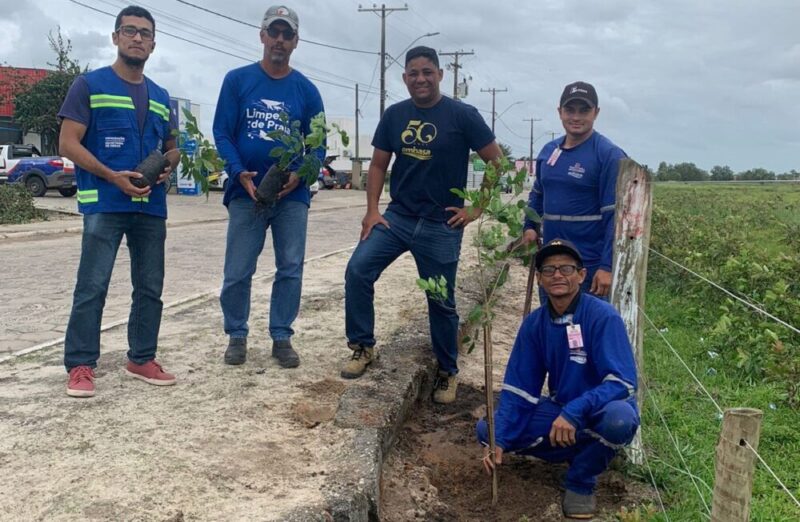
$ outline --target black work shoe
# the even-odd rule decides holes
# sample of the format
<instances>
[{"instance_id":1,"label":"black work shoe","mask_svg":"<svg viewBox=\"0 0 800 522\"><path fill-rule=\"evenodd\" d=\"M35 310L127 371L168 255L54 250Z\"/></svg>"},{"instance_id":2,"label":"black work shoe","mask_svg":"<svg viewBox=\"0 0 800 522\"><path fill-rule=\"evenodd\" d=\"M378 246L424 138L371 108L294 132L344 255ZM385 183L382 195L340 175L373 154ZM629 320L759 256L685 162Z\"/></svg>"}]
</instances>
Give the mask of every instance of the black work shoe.
<instances>
[{"instance_id":1,"label":"black work shoe","mask_svg":"<svg viewBox=\"0 0 800 522\"><path fill-rule=\"evenodd\" d=\"M272 352L272 357L277 359L279 365L283 368L294 368L299 366L300 362L299 356L292 347L290 340L279 340L273 341Z\"/></svg>"},{"instance_id":2,"label":"black work shoe","mask_svg":"<svg viewBox=\"0 0 800 522\"><path fill-rule=\"evenodd\" d=\"M231 337L229 343L224 355L224 363L230 365L240 365L245 363L247 351L247 339L243 337Z\"/></svg>"},{"instance_id":3,"label":"black work shoe","mask_svg":"<svg viewBox=\"0 0 800 522\"><path fill-rule=\"evenodd\" d=\"M565 491L562 503L562 507L564 514L567 518L578 519L593 519L596 509L596 503L594 494L584 495L568 490Z\"/></svg>"}]
</instances>

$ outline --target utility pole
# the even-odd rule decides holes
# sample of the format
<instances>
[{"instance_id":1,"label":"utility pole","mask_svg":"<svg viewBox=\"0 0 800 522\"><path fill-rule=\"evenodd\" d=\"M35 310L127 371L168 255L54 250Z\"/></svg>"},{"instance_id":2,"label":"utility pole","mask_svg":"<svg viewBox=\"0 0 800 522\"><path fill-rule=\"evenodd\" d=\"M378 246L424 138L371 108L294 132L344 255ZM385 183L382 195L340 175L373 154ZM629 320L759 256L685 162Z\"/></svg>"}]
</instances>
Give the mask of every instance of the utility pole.
<instances>
[{"instance_id":1,"label":"utility pole","mask_svg":"<svg viewBox=\"0 0 800 522\"><path fill-rule=\"evenodd\" d=\"M534 132L534 122L542 120L539 118L526 118L522 121L530 121L530 141L529 158L528 173L531 174L533 167L533 154Z\"/></svg>"},{"instance_id":2,"label":"utility pole","mask_svg":"<svg viewBox=\"0 0 800 522\"><path fill-rule=\"evenodd\" d=\"M381 40L380 63L380 116L382 117L385 107L386 92L385 85L386 59L386 34L385 27L386 17L394 11L401 11L408 10L407 4L401 8L387 8L383 3L379 9L375 3L372 8L363 8L359 5L358 12L371 12L380 13L381 21Z\"/></svg>"},{"instance_id":3,"label":"utility pole","mask_svg":"<svg viewBox=\"0 0 800 522\"><path fill-rule=\"evenodd\" d=\"M359 134L359 86L357 82L355 85L355 149L355 159L359 159L359 142L358 138Z\"/></svg>"},{"instance_id":4,"label":"utility pole","mask_svg":"<svg viewBox=\"0 0 800 522\"><path fill-rule=\"evenodd\" d=\"M458 72L459 68L464 66L459 65L459 56L474 55L474 50L469 52L458 50L460 51L448 52L439 51L439 56L454 56L454 61L450 65L453 69L454 78L453 91L453 97L456 101L459 99L458 94Z\"/></svg>"},{"instance_id":5,"label":"utility pole","mask_svg":"<svg viewBox=\"0 0 800 522\"><path fill-rule=\"evenodd\" d=\"M493 135L495 130L495 120L496 116L495 105L495 99L496 93L501 92L507 92L508 88L500 89L493 88L489 89L481 89L481 92L492 92L492 119L491 128Z\"/></svg>"}]
</instances>

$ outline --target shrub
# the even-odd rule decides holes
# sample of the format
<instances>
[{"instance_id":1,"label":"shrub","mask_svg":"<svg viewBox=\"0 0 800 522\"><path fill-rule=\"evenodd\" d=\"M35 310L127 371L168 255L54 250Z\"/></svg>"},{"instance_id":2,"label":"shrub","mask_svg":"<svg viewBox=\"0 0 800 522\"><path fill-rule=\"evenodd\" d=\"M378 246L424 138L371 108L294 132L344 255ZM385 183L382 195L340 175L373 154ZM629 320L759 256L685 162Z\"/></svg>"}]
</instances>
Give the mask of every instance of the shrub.
<instances>
[{"instance_id":1,"label":"shrub","mask_svg":"<svg viewBox=\"0 0 800 522\"><path fill-rule=\"evenodd\" d=\"M23 184L17 183L12 184L0 185L0 224L18 224L25 223L36 220L44 219L44 213L34 207L32 195Z\"/></svg>"}]
</instances>

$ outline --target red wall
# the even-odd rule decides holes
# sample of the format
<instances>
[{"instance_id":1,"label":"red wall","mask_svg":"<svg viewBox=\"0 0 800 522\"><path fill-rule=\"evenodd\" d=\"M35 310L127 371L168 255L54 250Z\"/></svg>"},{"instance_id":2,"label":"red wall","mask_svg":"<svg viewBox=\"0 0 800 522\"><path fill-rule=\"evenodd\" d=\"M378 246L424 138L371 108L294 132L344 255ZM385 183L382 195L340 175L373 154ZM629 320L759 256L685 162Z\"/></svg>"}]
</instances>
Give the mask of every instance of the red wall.
<instances>
[{"instance_id":1,"label":"red wall","mask_svg":"<svg viewBox=\"0 0 800 522\"><path fill-rule=\"evenodd\" d=\"M7 67L0 67L0 117L13 117L13 99L12 88L17 81L21 81L29 85L36 83L45 77L50 71L42 69L21 68Z\"/></svg>"}]
</instances>

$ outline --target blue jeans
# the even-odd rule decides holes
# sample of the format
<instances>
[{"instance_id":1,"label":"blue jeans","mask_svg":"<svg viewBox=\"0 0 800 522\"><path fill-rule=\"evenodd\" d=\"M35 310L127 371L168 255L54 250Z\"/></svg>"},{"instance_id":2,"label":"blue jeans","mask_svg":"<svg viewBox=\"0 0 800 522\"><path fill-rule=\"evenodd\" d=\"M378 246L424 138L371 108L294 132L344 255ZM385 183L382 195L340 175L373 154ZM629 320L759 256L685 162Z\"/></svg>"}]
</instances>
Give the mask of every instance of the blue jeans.
<instances>
[{"instance_id":1,"label":"blue jeans","mask_svg":"<svg viewBox=\"0 0 800 522\"><path fill-rule=\"evenodd\" d=\"M294 332L291 326L299 311L306 240L308 212L308 205L300 201L282 200L270 209L256 212L255 202L248 198L238 198L230 201L228 205L229 221L227 235L223 286L221 291L220 302L224 318L224 331L231 337L247 337L249 331L248 322L250 311L252 278L256 270L258 258L264 247L267 229L271 227L276 270L271 292L269 326L270 337L274 340L288 340Z\"/></svg>"},{"instance_id":2,"label":"blue jeans","mask_svg":"<svg viewBox=\"0 0 800 522\"><path fill-rule=\"evenodd\" d=\"M597 476L603 472L621 447L631 442L639 425L639 415L631 402L619 400L610 402L596 413L588 417L585 429L579 431L576 436L577 444L568 447L550 446L549 434L553 421L561 414L561 406L546 398L542 398L522 436L517 442L518 448L504 449L506 453L511 452L527 455L531 455L549 462L571 462L563 484L567 489L583 495L591 494L595 487ZM478 440L484 445L488 445L488 427L485 419L481 419L476 426Z\"/></svg>"},{"instance_id":3,"label":"blue jeans","mask_svg":"<svg viewBox=\"0 0 800 522\"><path fill-rule=\"evenodd\" d=\"M374 284L384 269L407 250L413 254L420 278L444 276L447 280L448 298L444 303L428 298L429 320L433 350L441 370L453 375L458 372L457 355L458 316L454 297L456 276L463 232L462 228L451 228L446 223L402 215L391 211L386 211L383 217L390 223L389 228L379 224L374 227L366 240L360 242L348 263L345 279L346 334L349 342L369 346L375 345L374 328Z\"/></svg>"},{"instance_id":4,"label":"blue jeans","mask_svg":"<svg viewBox=\"0 0 800 522\"><path fill-rule=\"evenodd\" d=\"M123 234L126 238L131 262L132 302L128 326L128 359L137 364L142 364L155 358L163 304L161 298L164 276L164 248L166 236L166 219L139 213L97 213L84 215L84 224L81 254L71 313L66 333L64 363L67 370L84 365L95 368L100 354L100 334L102 314L116 257Z\"/></svg>"}]
</instances>

